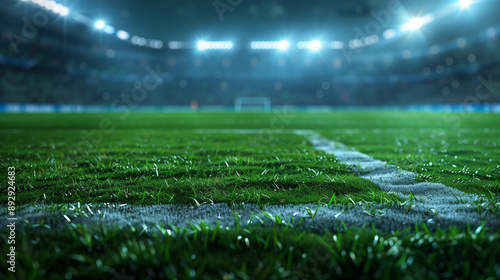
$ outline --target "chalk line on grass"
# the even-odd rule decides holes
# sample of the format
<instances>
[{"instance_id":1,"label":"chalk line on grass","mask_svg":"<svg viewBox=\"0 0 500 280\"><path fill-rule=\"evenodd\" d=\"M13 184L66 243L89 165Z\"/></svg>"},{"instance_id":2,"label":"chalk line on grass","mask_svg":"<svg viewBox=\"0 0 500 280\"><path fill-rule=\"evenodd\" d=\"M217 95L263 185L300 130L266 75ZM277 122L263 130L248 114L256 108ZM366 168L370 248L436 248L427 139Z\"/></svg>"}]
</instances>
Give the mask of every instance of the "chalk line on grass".
<instances>
[{"instance_id":1,"label":"chalk line on grass","mask_svg":"<svg viewBox=\"0 0 500 280\"><path fill-rule=\"evenodd\" d=\"M472 194L468 194L453 188L448 187L440 183L426 182L419 183L415 182L416 173L400 170L394 166L385 164L386 162L374 159L367 155L346 147L344 144L323 138L315 132L307 130L296 130L295 133L299 135L303 135L307 136L315 148L334 155L338 161L344 163L353 167L353 172L361 175L360 177L370 180L378 185L385 191L398 193L401 197L408 198L409 193L420 196L426 197L426 200L433 201L431 200L441 201L444 199L450 202L457 202L457 200L453 195L460 199L470 203L476 200L480 196Z\"/></svg>"},{"instance_id":2,"label":"chalk line on grass","mask_svg":"<svg viewBox=\"0 0 500 280\"><path fill-rule=\"evenodd\" d=\"M415 213L414 211L429 209L439 214L434 219L444 224L449 224L444 219L457 222L457 225L463 224L467 221L471 223L484 218L473 214L477 209L476 203L481 200L481 196L474 194L468 194L454 188L448 187L440 183L428 182L416 182L415 179L416 174L412 172L401 170L394 166L388 165L382 161L374 159L367 155L348 148L343 144L324 138L314 131L306 130L295 130L296 134L306 136L315 148L335 156L338 161L346 164L352 166L354 173L359 173L361 177L371 181L379 186L383 191L395 193L404 199L410 199L411 194L421 201L413 201L410 216ZM487 221L490 226L497 227L500 222L500 216L494 215Z\"/></svg>"},{"instance_id":3,"label":"chalk line on grass","mask_svg":"<svg viewBox=\"0 0 500 280\"><path fill-rule=\"evenodd\" d=\"M252 204L238 205L229 205L224 203L210 204L203 204L199 206L177 205L124 205L105 203L83 204L78 203L66 204L61 207L41 204L23 206L16 212L19 217L26 220L20 227L37 224L42 220L53 229L66 227L68 221L84 224L90 228L98 228L103 225L124 227L133 226L152 231L158 230L156 225L163 224L167 228L172 226L186 228L203 220L207 226L215 227L218 221L221 227L234 228L237 223L241 226L250 225L274 226L274 220L278 219L297 228L337 231L342 230L344 225L358 227L374 225L377 229L388 232L413 226L417 223L427 222L428 228L456 226L465 230L468 222L475 229L486 219L488 227L494 230L500 230L500 215L486 209L481 213L477 212L478 202L483 208L485 199L477 195L468 194L438 183L416 183L414 173L400 170L381 161L373 159L367 155L348 148L343 144L323 138L312 130L295 130L290 132L306 137L316 149L335 155L338 161L351 165L356 173L360 173L362 177L379 185L382 190L395 193L407 201L399 205L368 202L360 202L354 205L323 205L313 204L291 205L269 205L261 206ZM7 216L6 207L2 207L1 216ZM418 200L410 201L410 191ZM316 213L313 219L306 208Z\"/></svg>"}]
</instances>

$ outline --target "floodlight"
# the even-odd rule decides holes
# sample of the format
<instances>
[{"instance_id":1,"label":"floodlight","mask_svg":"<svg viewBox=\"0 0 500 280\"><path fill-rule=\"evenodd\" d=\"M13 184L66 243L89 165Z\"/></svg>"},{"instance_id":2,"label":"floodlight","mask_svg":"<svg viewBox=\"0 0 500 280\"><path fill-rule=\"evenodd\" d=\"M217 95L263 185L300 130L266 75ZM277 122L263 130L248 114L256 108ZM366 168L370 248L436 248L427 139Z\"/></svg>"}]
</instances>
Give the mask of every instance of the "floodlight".
<instances>
[{"instance_id":1,"label":"floodlight","mask_svg":"<svg viewBox=\"0 0 500 280\"><path fill-rule=\"evenodd\" d=\"M351 40L350 40L348 44L349 46L349 48L354 49L363 47L363 41L360 39L353 39Z\"/></svg>"},{"instance_id":2,"label":"floodlight","mask_svg":"<svg viewBox=\"0 0 500 280\"><path fill-rule=\"evenodd\" d=\"M184 47L184 46L183 42L177 41L171 41L168 43L168 47L171 49L180 49Z\"/></svg>"},{"instance_id":3,"label":"floodlight","mask_svg":"<svg viewBox=\"0 0 500 280\"><path fill-rule=\"evenodd\" d=\"M69 13L69 9L66 7L51 0L22 0L20 1L27 2L31 2L37 5L62 16L67 16Z\"/></svg>"},{"instance_id":4,"label":"floodlight","mask_svg":"<svg viewBox=\"0 0 500 280\"><path fill-rule=\"evenodd\" d=\"M205 41L199 41L198 40L197 47L200 50L204 50L208 47L208 43Z\"/></svg>"},{"instance_id":5,"label":"floodlight","mask_svg":"<svg viewBox=\"0 0 500 280\"><path fill-rule=\"evenodd\" d=\"M59 14L63 16L67 16L69 13L69 9L66 7L62 7L59 12Z\"/></svg>"},{"instance_id":6,"label":"floodlight","mask_svg":"<svg viewBox=\"0 0 500 280\"><path fill-rule=\"evenodd\" d=\"M106 23L102 20L97 20L94 25L96 29L100 30L104 28L106 25Z\"/></svg>"},{"instance_id":7,"label":"floodlight","mask_svg":"<svg viewBox=\"0 0 500 280\"><path fill-rule=\"evenodd\" d=\"M389 29L385 31L384 31L383 35L385 39L390 39L394 37L395 37L396 33L394 29Z\"/></svg>"},{"instance_id":8,"label":"floodlight","mask_svg":"<svg viewBox=\"0 0 500 280\"><path fill-rule=\"evenodd\" d=\"M412 18L407 24L409 28L409 29L414 30L420 29L420 28L423 24L423 22L421 18Z\"/></svg>"},{"instance_id":9,"label":"floodlight","mask_svg":"<svg viewBox=\"0 0 500 280\"><path fill-rule=\"evenodd\" d=\"M197 47L199 50L216 49L232 49L233 47L233 42L229 41L207 41L201 40L197 42Z\"/></svg>"},{"instance_id":10,"label":"floodlight","mask_svg":"<svg viewBox=\"0 0 500 280\"><path fill-rule=\"evenodd\" d=\"M109 34L113 34L115 32L115 28L109 25L106 25L103 29L105 33Z\"/></svg>"},{"instance_id":11,"label":"floodlight","mask_svg":"<svg viewBox=\"0 0 500 280\"><path fill-rule=\"evenodd\" d=\"M312 51L319 51L321 49L322 45L322 43L318 40L312 40L314 41L310 41L307 45L308 49Z\"/></svg>"},{"instance_id":12,"label":"floodlight","mask_svg":"<svg viewBox=\"0 0 500 280\"><path fill-rule=\"evenodd\" d=\"M68 8L64 6L59 4L56 4L52 6L52 11L62 16L67 16L69 14L69 10Z\"/></svg>"},{"instance_id":13,"label":"floodlight","mask_svg":"<svg viewBox=\"0 0 500 280\"><path fill-rule=\"evenodd\" d=\"M471 4L471 1L469 0L460 0L459 3L460 7L463 9L468 9Z\"/></svg>"},{"instance_id":14,"label":"floodlight","mask_svg":"<svg viewBox=\"0 0 500 280\"><path fill-rule=\"evenodd\" d=\"M342 49L344 47L344 43L341 41L334 41L330 42L330 48L333 49Z\"/></svg>"},{"instance_id":15,"label":"floodlight","mask_svg":"<svg viewBox=\"0 0 500 280\"><path fill-rule=\"evenodd\" d=\"M121 30L118 30L116 33L117 37L122 40L127 40L129 37L129 33L125 31Z\"/></svg>"},{"instance_id":16,"label":"floodlight","mask_svg":"<svg viewBox=\"0 0 500 280\"><path fill-rule=\"evenodd\" d=\"M402 26L403 30L405 31L412 30L414 31L420 29L422 26L431 22L434 20L434 16L430 14L429 14L422 17L418 17L412 18L409 22Z\"/></svg>"},{"instance_id":17,"label":"floodlight","mask_svg":"<svg viewBox=\"0 0 500 280\"><path fill-rule=\"evenodd\" d=\"M149 42L149 47L153 48L154 49L161 49L163 45L163 42L160 40L152 40L150 41Z\"/></svg>"},{"instance_id":18,"label":"floodlight","mask_svg":"<svg viewBox=\"0 0 500 280\"><path fill-rule=\"evenodd\" d=\"M289 48L290 44L287 40L282 40L277 43L277 47L276 48L280 50L285 51Z\"/></svg>"},{"instance_id":19,"label":"floodlight","mask_svg":"<svg viewBox=\"0 0 500 280\"><path fill-rule=\"evenodd\" d=\"M291 46L290 45L289 41L285 40L280 40L282 41L252 41L250 45L252 49L276 49L284 51L289 50L287 49Z\"/></svg>"}]
</instances>

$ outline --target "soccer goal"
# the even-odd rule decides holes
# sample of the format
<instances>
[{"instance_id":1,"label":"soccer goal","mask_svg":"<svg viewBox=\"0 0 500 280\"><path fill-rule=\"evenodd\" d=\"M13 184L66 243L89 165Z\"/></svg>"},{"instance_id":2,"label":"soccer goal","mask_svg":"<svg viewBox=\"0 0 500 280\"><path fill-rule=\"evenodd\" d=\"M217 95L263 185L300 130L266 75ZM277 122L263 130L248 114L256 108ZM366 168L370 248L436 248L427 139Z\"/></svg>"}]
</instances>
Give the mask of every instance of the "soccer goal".
<instances>
[{"instance_id":1,"label":"soccer goal","mask_svg":"<svg viewBox=\"0 0 500 280\"><path fill-rule=\"evenodd\" d=\"M235 111L250 110L255 110L270 111L271 109L271 102L270 98L266 97L237 97L235 100Z\"/></svg>"}]
</instances>

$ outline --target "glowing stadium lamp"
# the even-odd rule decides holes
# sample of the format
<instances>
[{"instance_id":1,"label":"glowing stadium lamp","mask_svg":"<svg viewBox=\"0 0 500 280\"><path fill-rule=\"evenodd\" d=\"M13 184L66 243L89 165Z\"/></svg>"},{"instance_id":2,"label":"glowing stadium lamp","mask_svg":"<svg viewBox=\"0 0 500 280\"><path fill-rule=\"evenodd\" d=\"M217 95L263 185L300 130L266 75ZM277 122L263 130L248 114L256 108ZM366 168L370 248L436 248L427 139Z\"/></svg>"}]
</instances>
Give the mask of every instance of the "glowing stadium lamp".
<instances>
[{"instance_id":1,"label":"glowing stadium lamp","mask_svg":"<svg viewBox=\"0 0 500 280\"><path fill-rule=\"evenodd\" d=\"M69 9L66 7L51 0L20 0L23 2L30 2L46 9L62 16L67 16L69 13Z\"/></svg>"},{"instance_id":2,"label":"glowing stadium lamp","mask_svg":"<svg viewBox=\"0 0 500 280\"><path fill-rule=\"evenodd\" d=\"M207 41L201 40L197 42L197 47L199 50L216 49L232 49L233 47L233 42L229 41Z\"/></svg>"},{"instance_id":3,"label":"glowing stadium lamp","mask_svg":"<svg viewBox=\"0 0 500 280\"><path fill-rule=\"evenodd\" d=\"M208 43L205 41L199 41L198 40L197 47L200 50L204 50L208 47Z\"/></svg>"},{"instance_id":4,"label":"glowing stadium lamp","mask_svg":"<svg viewBox=\"0 0 500 280\"><path fill-rule=\"evenodd\" d=\"M115 28L109 25L106 25L103 29L105 33L109 34L113 34L115 32Z\"/></svg>"},{"instance_id":5,"label":"glowing stadium lamp","mask_svg":"<svg viewBox=\"0 0 500 280\"><path fill-rule=\"evenodd\" d=\"M412 30L416 30L421 28L420 27L424 25L423 20L420 18L413 18L407 23L407 27Z\"/></svg>"},{"instance_id":6,"label":"glowing stadium lamp","mask_svg":"<svg viewBox=\"0 0 500 280\"><path fill-rule=\"evenodd\" d=\"M96 29L100 30L104 28L106 25L106 23L105 22L101 20L97 20L94 25Z\"/></svg>"},{"instance_id":7,"label":"glowing stadium lamp","mask_svg":"<svg viewBox=\"0 0 500 280\"><path fill-rule=\"evenodd\" d=\"M290 43L286 40L282 40L278 42L276 48L283 51L289 50L288 49L290 45Z\"/></svg>"},{"instance_id":8,"label":"glowing stadium lamp","mask_svg":"<svg viewBox=\"0 0 500 280\"><path fill-rule=\"evenodd\" d=\"M52 6L52 11L62 16L67 16L69 14L69 10L68 8L64 6L59 4L56 4Z\"/></svg>"},{"instance_id":9,"label":"glowing stadium lamp","mask_svg":"<svg viewBox=\"0 0 500 280\"><path fill-rule=\"evenodd\" d=\"M62 7L59 12L59 14L63 16L67 16L69 13L69 9L65 7Z\"/></svg>"},{"instance_id":10,"label":"glowing stadium lamp","mask_svg":"<svg viewBox=\"0 0 500 280\"><path fill-rule=\"evenodd\" d=\"M129 37L130 36L128 32L122 30L118 30L116 33L117 37L122 40L127 40Z\"/></svg>"},{"instance_id":11,"label":"glowing stadium lamp","mask_svg":"<svg viewBox=\"0 0 500 280\"><path fill-rule=\"evenodd\" d=\"M168 43L168 47L171 49L180 49L184 48L184 43L180 41L171 41Z\"/></svg>"},{"instance_id":12,"label":"glowing stadium lamp","mask_svg":"<svg viewBox=\"0 0 500 280\"><path fill-rule=\"evenodd\" d=\"M341 41L334 41L330 42L330 48L333 49L342 49L344 47L344 43Z\"/></svg>"},{"instance_id":13,"label":"glowing stadium lamp","mask_svg":"<svg viewBox=\"0 0 500 280\"><path fill-rule=\"evenodd\" d=\"M396 33L394 29L389 29L385 31L384 31L383 35L385 39L390 39L394 37L395 37Z\"/></svg>"},{"instance_id":14,"label":"glowing stadium lamp","mask_svg":"<svg viewBox=\"0 0 500 280\"><path fill-rule=\"evenodd\" d=\"M318 40L315 40L308 42L307 47L309 50L314 51L319 51L321 49L322 45L322 43Z\"/></svg>"},{"instance_id":15,"label":"glowing stadium lamp","mask_svg":"<svg viewBox=\"0 0 500 280\"><path fill-rule=\"evenodd\" d=\"M252 49L275 49L283 51L287 51L290 46L290 45L289 41L285 40L280 40L282 41L252 41L250 45Z\"/></svg>"},{"instance_id":16,"label":"glowing stadium lamp","mask_svg":"<svg viewBox=\"0 0 500 280\"><path fill-rule=\"evenodd\" d=\"M460 0L459 3L460 7L463 9L468 9L471 4L471 1L469 0Z\"/></svg>"},{"instance_id":17,"label":"glowing stadium lamp","mask_svg":"<svg viewBox=\"0 0 500 280\"><path fill-rule=\"evenodd\" d=\"M413 30L414 31L420 29L422 26L427 24L433 21L434 18L431 14L427 15L426 16L413 18L407 23L402 26L402 29L405 31Z\"/></svg>"}]
</instances>

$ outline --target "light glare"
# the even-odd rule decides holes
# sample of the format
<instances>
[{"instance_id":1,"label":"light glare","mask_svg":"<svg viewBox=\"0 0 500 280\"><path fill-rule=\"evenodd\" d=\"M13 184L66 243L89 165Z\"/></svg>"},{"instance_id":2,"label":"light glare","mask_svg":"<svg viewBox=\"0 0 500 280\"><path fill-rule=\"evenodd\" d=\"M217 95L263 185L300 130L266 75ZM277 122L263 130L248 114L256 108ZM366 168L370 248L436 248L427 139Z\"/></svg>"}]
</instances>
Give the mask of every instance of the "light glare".
<instances>
[{"instance_id":1,"label":"light glare","mask_svg":"<svg viewBox=\"0 0 500 280\"><path fill-rule=\"evenodd\" d=\"M319 51L321 48L322 47L322 43L318 40L314 40L310 42L307 45L308 49L312 51Z\"/></svg>"},{"instance_id":2,"label":"light glare","mask_svg":"<svg viewBox=\"0 0 500 280\"><path fill-rule=\"evenodd\" d=\"M207 41L201 40L197 42L197 47L199 50L216 49L232 49L233 47L233 43L230 41Z\"/></svg>"},{"instance_id":3,"label":"light glare","mask_svg":"<svg viewBox=\"0 0 500 280\"><path fill-rule=\"evenodd\" d=\"M468 9L471 4L471 1L469 0L462 0L459 2L459 6L460 5L462 9Z\"/></svg>"},{"instance_id":4,"label":"light glare","mask_svg":"<svg viewBox=\"0 0 500 280\"><path fill-rule=\"evenodd\" d=\"M342 49L344 47L344 43L341 41L332 41L330 44L330 48L335 49Z\"/></svg>"},{"instance_id":5,"label":"light glare","mask_svg":"<svg viewBox=\"0 0 500 280\"><path fill-rule=\"evenodd\" d=\"M104 28L106 25L106 23L105 22L101 20L97 20L95 23L95 25L94 25L96 29L100 30Z\"/></svg>"},{"instance_id":6,"label":"light glare","mask_svg":"<svg viewBox=\"0 0 500 280\"><path fill-rule=\"evenodd\" d=\"M67 16L69 13L69 9L67 7L63 7L61 8L59 13L63 16Z\"/></svg>"},{"instance_id":7,"label":"light glare","mask_svg":"<svg viewBox=\"0 0 500 280\"><path fill-rule=\"evenodd\" d=\"M205 50L207 46L207 42L203 41L198 41L197 46L198 49L201 50Z\"/></svg>"},{"instance_id":8,"label":"light glare","mask_svg":"<svg viewBox=\"0 0 500 280\"><path fill-rule=\"evenodd\" d=\"M286 51L289 47L290 45L288 41L287 40L283 40L279 42L278 43L277 47L279 50Z\"/></svg>"},{"instance_id":9,"label":"light glare","mask_svg":"<svg viewBox=\"0 0 500 280\"><path fill-rule=\"evenodd\" d=\"M51 0L22 0L20 1L27 2L31 2L37 5L62 16L67 16L69 13L69 9L66 7Z\"/></svg>"},{"instance_id":10,"label":"light glare","mask_svg":"<svg viewBox=\"0 0 500 280\"><path fill-rule=\"evenodd\" d=\"M423 22L421 18L412 18L408 24L408 26L411 30L415 30L420 29L420 28L423 24Z\"/></svg>"},{"instance_id":11,"label":"light glare","mask_svg":"<svg viewBox=\"0 0 500 280\"><path fill-rule=\"evenodd\" d=\"M396 33L394 29L390 29L386 30L383 34L384 38L386 39L390 39L394 37L395 37Z\"/></svg>"},{"instance_id":12,"label":"light glare","mask_svg":"<svg viewBox=\"0 0 500 280\"><path fill-rule=\"evenodd\" d=\"M109 34L113 34L115 30L115 28L109 25L106 25L103 29L105 33Z\"/></svg>"},{"instance_id":13,"label":"light glare","mask_svg":"<svg viewBox=\"0 0 500 280\"><path fill-rule=\"evenodd\" d=\"M121 30L118 30L116 34L119 39L123 40L127 40L129 37L129 33L125 31Z\"/></svg>"},{"instance_id":14,"label":"light glare","mask_svg":"<svg viewBox=\"0 0 500 280\"><path fill-rule=\"evenodd\" d=\"M420 17L412 18L409 22L402 26L402 29L405 31L412 30L414 31L420 29L422 26L427 24L433 21L434 20L434 16L430 14Z\"/></svg>"},{"instance_id":15,"label":"light glare","mask_svg":"<svg viewBox=\"0 0 500 280\"><path fill-rule=\"evenodd\" d=\"M285 40L280 40L282 41L252 41L250 45L251 49L275 49L283 51L287 51L290 46L290 45L289 41Z\"/></svg>"}]
</instances>

